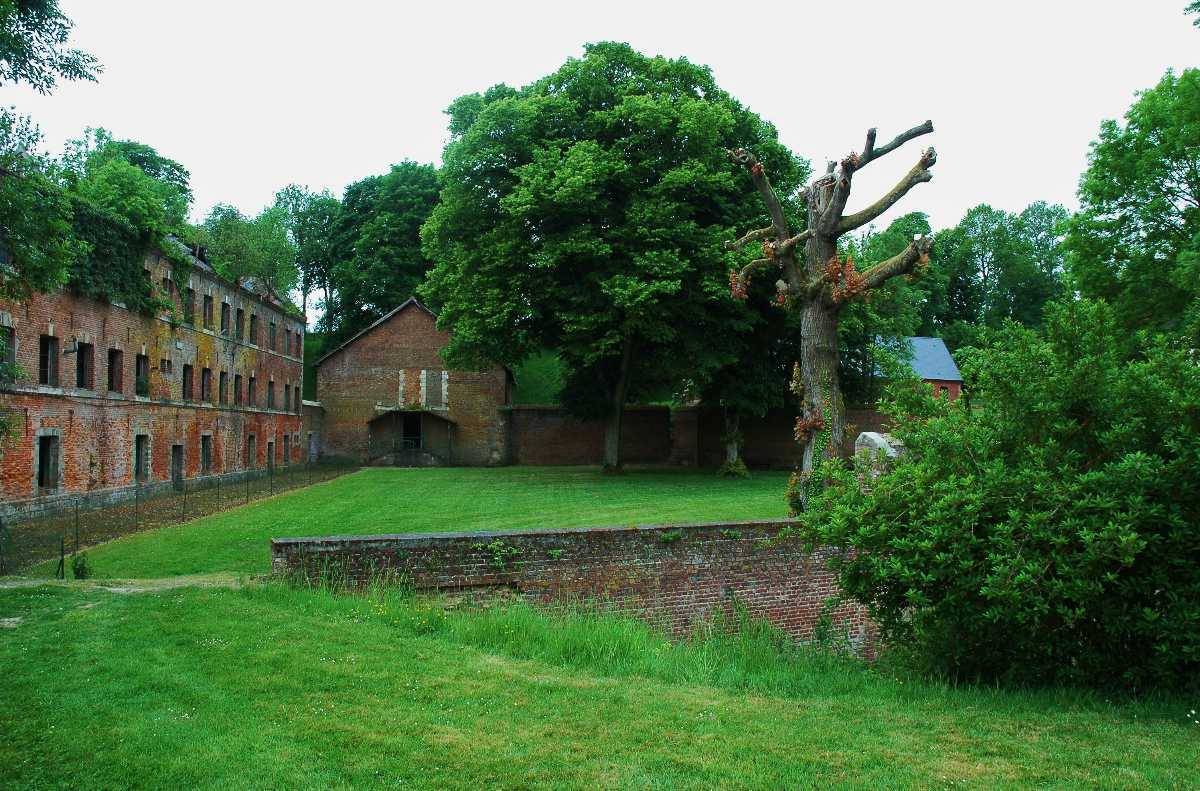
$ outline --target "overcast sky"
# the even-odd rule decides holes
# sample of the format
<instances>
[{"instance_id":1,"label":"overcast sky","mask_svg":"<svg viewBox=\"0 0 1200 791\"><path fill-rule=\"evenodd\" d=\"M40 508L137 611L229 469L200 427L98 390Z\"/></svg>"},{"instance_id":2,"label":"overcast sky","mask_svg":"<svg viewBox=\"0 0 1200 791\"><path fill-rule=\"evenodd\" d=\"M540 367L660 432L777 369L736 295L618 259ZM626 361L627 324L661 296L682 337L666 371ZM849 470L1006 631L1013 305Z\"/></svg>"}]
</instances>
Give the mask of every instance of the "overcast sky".
<instances>
[{"instance_id":1,"label":"overcast sky","mask_svg":"<svg viewBox=\"0 0 1200 791\"><path fill-rule=\"evenodd\" d=\"M190 168L196 201L192 216L198 220L218 201L254 213L289 181L335 192L404 158L437 163L447 136L443 110L455 97L503 82L520 86L551 72L590 41L621 40L650 55L681 56L711 67L719 85L777 126L784 144L819 164L861 146L866 128L877 125L881 142L929 117L936 133L887 157L856 179L851 210L877 197L915 162L920 145L934 144L940 153L933 182L919 186L893 212L928 211L936 228L955 223L968 207L984 201L1014 211L1039 198L1073 207L1076 184L1102 119L1122 116L1138 91L1154 85L1166 69L1200 65L1200 33L1181 12L1186 0L950 2L696 3L621 2L469 3L322 2L249 0L61 0L62 9L76 22L74 42L98 57L106 68L97 84L65 84L47 98L23 89L4 89L0 100L34 116L53 152L88 126L104 126L118 136L145 142Z\"/></svg>"}]
</instances>

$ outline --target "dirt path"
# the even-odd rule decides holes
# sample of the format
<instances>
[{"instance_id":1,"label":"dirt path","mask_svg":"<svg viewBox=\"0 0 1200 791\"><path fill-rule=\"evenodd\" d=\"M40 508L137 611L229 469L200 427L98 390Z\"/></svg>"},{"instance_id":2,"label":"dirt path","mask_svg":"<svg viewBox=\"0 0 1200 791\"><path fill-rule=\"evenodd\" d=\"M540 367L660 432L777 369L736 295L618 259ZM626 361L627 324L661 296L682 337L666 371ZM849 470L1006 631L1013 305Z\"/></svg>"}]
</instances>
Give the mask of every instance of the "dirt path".
<instances>
[{"instance_id":1,"label":"dirt path","mask_svg":"<svg viewBox=\"0 0 1200 791\"><path fill-rule=\"evenodd\" d=\"M244 574L222 573L212 573L148 579L117 579L63 580L39 578L24 578L14 577L0 578L0 589L28 588L49 585L85 589L101 590L114 593L125 594L155 592L187 587L226 588L236 589L255 582L259 577Z\"/></svg>"}]
</instances>

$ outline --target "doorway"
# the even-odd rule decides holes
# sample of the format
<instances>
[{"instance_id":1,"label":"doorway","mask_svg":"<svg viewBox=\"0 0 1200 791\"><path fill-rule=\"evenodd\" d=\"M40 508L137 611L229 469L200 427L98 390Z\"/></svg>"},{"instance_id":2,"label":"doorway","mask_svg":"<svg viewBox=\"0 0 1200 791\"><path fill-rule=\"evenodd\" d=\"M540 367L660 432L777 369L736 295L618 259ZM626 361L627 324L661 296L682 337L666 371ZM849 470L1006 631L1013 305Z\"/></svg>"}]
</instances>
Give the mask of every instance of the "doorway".
<instances>
[{"instance_id":1,"label":"doorway","mask_svg":"<svg viewBox=\"0 0 1200 791\"><path fill-rule=\"evenodd\" d=\"M176 491L182 491L184 486L184 450L183 445L176 444L171 447L171 477L173 485Z\"/></svg>"},{"instance_id":2,"label":"doorway","mask_svg":"<svg viewBox=\"0 0 1200 791\"><path fill-rule=\"evenodd\" d=\"M422 415L418 412L403 412L402 417L401 430L401 449L420 449L422 445Z\"/></svg>"}]
</instances>

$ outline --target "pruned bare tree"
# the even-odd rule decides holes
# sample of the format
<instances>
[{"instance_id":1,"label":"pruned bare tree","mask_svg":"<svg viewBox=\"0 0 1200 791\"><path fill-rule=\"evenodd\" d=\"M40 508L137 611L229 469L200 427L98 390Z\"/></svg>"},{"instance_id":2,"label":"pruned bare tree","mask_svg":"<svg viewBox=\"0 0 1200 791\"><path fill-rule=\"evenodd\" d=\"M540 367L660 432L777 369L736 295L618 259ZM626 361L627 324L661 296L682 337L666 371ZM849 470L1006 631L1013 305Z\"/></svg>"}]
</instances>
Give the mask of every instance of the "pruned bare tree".
<instances>
[{"instance_id":1,"label":"pruned bare tree","mask_svg":"<svg viewBox=\"0 0 1200 791\"><path fill-rule=\"evenodd\" d=\"M843 442L845 417L838 374L838 324L841 307L896 276L912 273L927 264L932 242L927 236L916 237L902 253L858 271L853 260L838 257L838 238L875 220L918 184L929 181L937 157L932 147L924 150L913 167L887 193L860 211L845 214L855 172L913 139L933 132L932 121L926 121L877 147L875 129L869 129L862 152L852 152L839 162L829 162L825 173L813 181L799 195L807 208L807 227L794 233L786 218L783 206L760 162L749 150L737 149L729 153L734 162L747 168L766 206L771 224L726 244L731 250L759 241L763 256L730 275L732 295L744 299L748 282L756 273L773 270L779 273L777 301L787 308L801 311L801 356L793 386L802 407L794 431L803 448L802 464L794 481L793 506L802 508L814 486L823 484L816 472L822 460L836 456Z\"/></svg>"}]
</instances>

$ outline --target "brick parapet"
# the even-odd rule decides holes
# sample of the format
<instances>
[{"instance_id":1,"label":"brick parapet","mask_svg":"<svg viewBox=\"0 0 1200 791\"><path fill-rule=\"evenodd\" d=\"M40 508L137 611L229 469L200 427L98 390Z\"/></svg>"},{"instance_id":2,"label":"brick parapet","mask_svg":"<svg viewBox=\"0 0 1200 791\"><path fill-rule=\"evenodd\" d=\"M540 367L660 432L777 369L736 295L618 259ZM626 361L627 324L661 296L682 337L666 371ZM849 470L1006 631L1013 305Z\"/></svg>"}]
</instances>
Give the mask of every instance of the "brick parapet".
<instances>
[{"instance_id":1,"label":"brick parapet","mask_svg":"<svg viewBox=\"0 0 1200 791\"><path fill-rule=\"evenodd\" d=\"M855 643L869 648L872 630L864 609L851 602L834 602L838 594L835 577L828 567L829 550L805 553L797 540L779 535L790 523L785 520L700 524L517 531L280 538L270 542L274 573L316 581L326 574L356 587L395 575L417 589L473 594L513 593L536 603L597 602L656 623L676 635L685 635L720 616L732 617L738 607L754 618L764 618L795 639L808 641L823 614Z\"/></svg>"}]
</instances>

